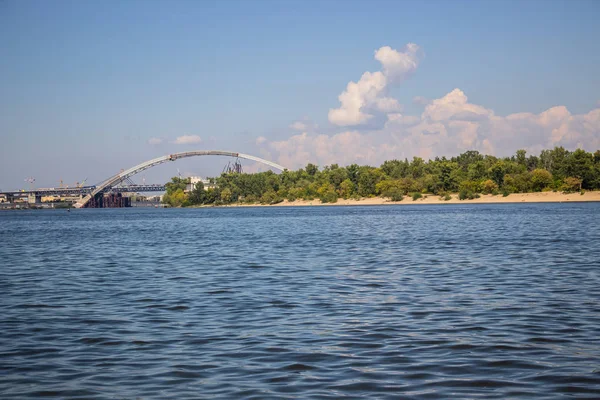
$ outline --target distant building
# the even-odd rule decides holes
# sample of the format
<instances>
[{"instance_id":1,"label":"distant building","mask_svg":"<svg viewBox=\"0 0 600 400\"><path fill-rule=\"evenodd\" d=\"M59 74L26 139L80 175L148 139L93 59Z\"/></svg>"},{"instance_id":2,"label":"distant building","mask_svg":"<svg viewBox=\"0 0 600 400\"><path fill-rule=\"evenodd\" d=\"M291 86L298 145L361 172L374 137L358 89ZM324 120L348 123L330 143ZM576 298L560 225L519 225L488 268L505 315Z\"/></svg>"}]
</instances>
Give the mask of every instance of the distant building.
<instances>
[{"instance_id":1,"label":"distant building","mask_svg":"<svg viewBox=\"0 0 600 400\"><path fill-rule=\"evenodd\" d=\"M193 190L198 182L202 182L204 186L204 190L207 190L208 188L212 188L216 187L216 185L212 183L207 179L203 179L200 177L189 177L190 183L186 185L186 189L185 192L189 192Z\"/></svg>"}]
</instances>

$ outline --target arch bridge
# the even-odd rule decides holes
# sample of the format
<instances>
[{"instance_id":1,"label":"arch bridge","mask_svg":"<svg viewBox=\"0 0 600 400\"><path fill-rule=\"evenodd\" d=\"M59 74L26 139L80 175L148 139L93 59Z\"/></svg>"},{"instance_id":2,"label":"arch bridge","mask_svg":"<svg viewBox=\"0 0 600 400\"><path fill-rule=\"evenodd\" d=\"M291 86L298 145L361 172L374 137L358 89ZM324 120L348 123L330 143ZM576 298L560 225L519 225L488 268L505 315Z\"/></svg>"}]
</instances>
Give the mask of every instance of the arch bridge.
<instances>
[{"instance_id":1,"label":"arch bridge","mask_svg":"<svg viewBox=\"0 0 600 400\"><path fill-rule=\"evenodd\" d=\"M195 151L175 153L160 157L144 162L110 177L95 187L95 189L80 200L73 206L77 208L83 208L95 196L106 191L119 184L130 177L150 168L166 162L173 161L183 158L199 156L226 156L251 160L259 162L281 171L285 169L283 166L261 158L246 154L233 152L214 150L206 151Z\"/></svg>"}]
</instances>

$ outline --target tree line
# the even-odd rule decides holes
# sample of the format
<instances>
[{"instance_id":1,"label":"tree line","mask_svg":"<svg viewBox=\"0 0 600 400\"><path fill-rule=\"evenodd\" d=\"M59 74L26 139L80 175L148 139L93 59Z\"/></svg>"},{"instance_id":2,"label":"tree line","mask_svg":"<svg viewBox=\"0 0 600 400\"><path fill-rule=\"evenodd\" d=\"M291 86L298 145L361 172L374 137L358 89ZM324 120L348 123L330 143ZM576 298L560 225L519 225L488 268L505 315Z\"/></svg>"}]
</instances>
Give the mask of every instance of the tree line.
<instances>
[{"instance_id":1,"label":"tree line","mask_svg":"<svg viewBox=\"0 0 600 400\"><path fill-rule=\"evenodd\" d=\"M167 184L163 202L175 206L186 206L206 204L219 205L238 203L252 203L273 204L286 200L319 200L325 203L335 203L339 199L355 199L379 196L398 202L408 195L415 199L424 194L437 195L446 200L450 200L450 193L458 193L460 199L471 199L483 194L502 195L506 196L512 193L551 191L569 192L600 189L600 150L592 153L579 149L572 151L557 147L551 150L543 150L539 156L527 154L525 150L518 150L513 156L501 158L469 151L452 158L440 157L426 161L418 157L408 160L388 160L378 167L353 165L343 167L333 164L322 168L310 163L303 168L293 171L286 170L277 175L271 171L253 174L241 173L223 173L219 177L210 179L216 186L205 189L202 183L197 183L189 193L184 190L190 179L175 177Z\"/></svg>"}]
</instances>

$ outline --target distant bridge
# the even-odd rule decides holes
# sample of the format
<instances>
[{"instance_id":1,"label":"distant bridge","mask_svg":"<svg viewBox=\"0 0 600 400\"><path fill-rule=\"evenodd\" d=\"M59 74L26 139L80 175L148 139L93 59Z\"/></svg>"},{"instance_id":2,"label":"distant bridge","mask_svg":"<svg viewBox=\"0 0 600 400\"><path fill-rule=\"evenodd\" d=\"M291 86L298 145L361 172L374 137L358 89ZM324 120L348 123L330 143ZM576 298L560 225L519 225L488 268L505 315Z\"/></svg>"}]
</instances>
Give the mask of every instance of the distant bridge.
<instances>
[{"instance_id":1,"label":"distant bridge","mask_svg":"<svg viewBox=\"0 0 600 400\"><path fill-rule=\"evenodd\" d=\"M73 187L36 188L38 189L0 192L0 195L5 195L13 197L23 197L34 196L38 197L47 196L76 196L89 194L96 189L96 185L91 186ZM161 192L166 190L165 185L163 184L148 184L138 185L134 184L132 185L121 185L110 188L109 191L115 193L130 193L153 192Z\"/></svg>"},{"instance_id":2,"label":"distant bridge","mask_svg":"<svg viewBox=\"0 0 600 400\"><path fill-rule=\"evenodd\" d=\"M95 187L73 206L79 208L85 207L88 202L97 195L108 191L118 185L125 180L134 175L147 169L169 161L174 161L178 159L197 156L206 156L210 155L219 156L225 156L246 159L260 162L281 171L285 169L283 166L261 158L241 153L215 150L210 150L206 151L196 151L175 153L153 159L137 165L127 170L113 176L107 179L103 182Z\"/></svg>"}]
</instances>

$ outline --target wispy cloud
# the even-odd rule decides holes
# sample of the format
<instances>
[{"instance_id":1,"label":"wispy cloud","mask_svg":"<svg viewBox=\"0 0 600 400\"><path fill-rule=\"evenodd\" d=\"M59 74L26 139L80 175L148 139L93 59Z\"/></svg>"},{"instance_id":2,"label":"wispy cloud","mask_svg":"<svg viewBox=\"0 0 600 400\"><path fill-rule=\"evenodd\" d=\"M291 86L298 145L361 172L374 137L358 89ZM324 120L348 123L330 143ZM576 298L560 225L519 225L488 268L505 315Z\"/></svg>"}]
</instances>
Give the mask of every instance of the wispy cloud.
<instances>
[{"instance_id":1,"label":"wispy cloud","mask_svg":"<svg viewBox=\"0 0 600 400\"><path fill-rule=\"evenodd\" d=\"M300 121L295 121L297 122L292 123L289 127L294 130L301 131L306 130L307 126L306 124Z\"/></svg>"},{"instance_id":2,"label":"wispy cloud","mask_svg":"<svg viewBox=\"0 0 600 400\"><path fill-rule=\"evenodd\" d=\"M161 138L157 138L153 137L148 140L148 144L152 145L156 145L161 144L164 140Z\"/></svg>"},{"instance_id":3,"label":"wispy cloud","mask_svg":"<svg viewBox=\"0 0 600 400\"><path fill-rule=\"evenodd\" d=\"M197 144L202 142L202 140L200 136L196 135L184 135L176 138L173 142L174 144L178 144L182 145L187 144Z\"/></svg>"}]
</instances>

